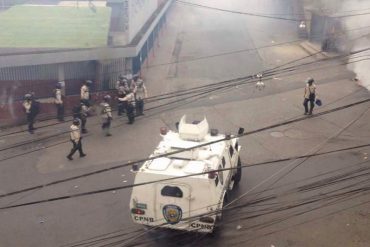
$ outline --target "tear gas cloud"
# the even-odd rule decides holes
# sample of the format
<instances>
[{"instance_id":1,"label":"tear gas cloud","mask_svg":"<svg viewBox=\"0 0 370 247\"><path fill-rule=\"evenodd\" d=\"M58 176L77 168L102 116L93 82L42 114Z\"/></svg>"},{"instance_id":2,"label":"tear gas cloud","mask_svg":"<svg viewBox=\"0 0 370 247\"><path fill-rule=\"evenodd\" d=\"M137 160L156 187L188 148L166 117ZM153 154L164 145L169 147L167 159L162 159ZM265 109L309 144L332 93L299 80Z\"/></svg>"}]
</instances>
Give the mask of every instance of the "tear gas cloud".
<instances>
[{"instance_id":1,"label":"tear gas cloud","mask_svg":"<svg viewBox=\"0 0 370 247\"><path fill-rule=\"evenodd\" d=\"M340 15L354 15L350 17L343 18L343 26L345 30L347 37L349 46L351 51L356 51L364 49L370 48L370 0L347 0L345 1L341 1ZM366 51L352 56L349 60L348 68L354 72L360 84L370 90L370 51Z\"/></svg>"},{"instance_id":2,"label":"tear gas cloud","mask_svg":"<svg viewBox=\"0 0 370 247\"><path fill-rule=\"evenodd\" d=\"M370 0L312 0L312 5L316 8L324 11L333 16L350 16L339 19L342 25L344 35L346 41L344 50L349 51L356 51L368 48L370 48ZM360 84L370 90L370 59L370 52L363 52L352 56L349 60L348 68L356 74L356 78L358 79Z\"/></svg>"}]
</instances>

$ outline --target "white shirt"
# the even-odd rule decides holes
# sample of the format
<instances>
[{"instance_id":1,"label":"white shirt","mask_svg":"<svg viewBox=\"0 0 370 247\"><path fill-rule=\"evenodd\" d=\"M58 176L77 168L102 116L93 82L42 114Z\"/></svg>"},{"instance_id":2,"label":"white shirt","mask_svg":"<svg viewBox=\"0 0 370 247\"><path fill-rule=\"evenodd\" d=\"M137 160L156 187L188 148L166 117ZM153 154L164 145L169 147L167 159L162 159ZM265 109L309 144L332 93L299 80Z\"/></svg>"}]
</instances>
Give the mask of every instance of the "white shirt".
<instances>
[{"instance_id":1,"label":"white shirt","mask_svg":"<svg viewBox=\"0 0 370 247\"><path fill-rule=\"evenodd\" d=\"M145 86L145 85L142 84L141 86L137 86L136 91L136 99L144 99L148 97L147 94L147 90Z\"/></svg>"},{"instance_id":2,"label":"white shirt","mask_svg":"<svg viewBox=\"0 0 370 247\"><path fill-rule=\"evenodd\" d=\"M85 85L84 84L81 88L81 92L80 93L81 99L88 100L89 100L90 96L89 98L89 87Z\"/></svg>"},{"instance_id":3,"label":"white shirt","mask_svg":"<svg viewBox=\"0 0 370 247\"><path fill-rule=\"evenodd\" d=\"M80 130L78 126L73 124L73 125L70 126L70 138L73 142L74 141L78 142L80 138Z\"/></svg>"},{"instance_id":4,"label":"white shirt","mask_svg":"<svg viewBox=\"0 0 370 247\"><path fill-rule=\"evenodd\" d=\"M63 104L62 97L62 90L60 89L56 89L55 92L55 104Z\"/></svg>"},{"instance_id":5,"label":"white shirt","mask_svg":"<svg viewBox=\"0 0 370 247\"><path fill-rule=\"evenodd\" d=\"M304 97L305 99L309 99L309 97L311 93L316 94L316 85L314 83L310 86L309 84L306 85L304 93Z\"/></svg>"},{"instance_id":6,"label":"white shirt","mask_svg":"<svg viewBox=\"0 0 370 247\"><path fill-rule=\"evenodd\" d=\"M25 108L26 112L26 113L30 113L31 111L32 101L28 100L25 100L23 103L23 107Z\"/></svg>"}]
</instances>

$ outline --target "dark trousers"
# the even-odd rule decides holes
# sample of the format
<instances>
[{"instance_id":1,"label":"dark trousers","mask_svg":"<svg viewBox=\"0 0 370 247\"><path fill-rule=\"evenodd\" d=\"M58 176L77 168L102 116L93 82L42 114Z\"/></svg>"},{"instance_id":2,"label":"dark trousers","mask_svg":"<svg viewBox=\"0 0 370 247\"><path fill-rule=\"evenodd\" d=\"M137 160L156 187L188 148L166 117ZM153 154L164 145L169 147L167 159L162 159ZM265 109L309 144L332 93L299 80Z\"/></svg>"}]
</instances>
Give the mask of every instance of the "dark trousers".
<instances>
[{"instance_id":1,"label":"dark trousers","mask_svg":"<svg viewBox=\"0 0 370 247\"><path fill-rule=\"evenodd\" d=\"M144 106L144 102L143 99L140 99L136 100L136 115L142 115L143 113Z\"/></svg>"},{"instance_id":2,"label":"dark trousers","mask_svg":"<svg viewBox=\"0 0 370 247\"><path fill-rule=\"evenodd\" d=\"M91 105L90 100L85 99L81 99L81 102L83 102L85 106L86 105L88 107L92 106Z\"/></svg>"},{"instance_id":3,"label":"dark trousers","mask_svg":"<svg viewBox=\"0 0 370 247\"><path fill-rule=\"evenodd\" d=\"M106 118L108 119L105 119L102 125L103 132L104 132L106 136L110 136L112 134L110 134L111 118Z\"/></svg>"},{"instance_id":4,"label":"dark trousers","mask_svg":"<svg viewBox=\"0 0 370 247\"><path fill-rule=\"evenodd\" d=\"M307 113L312 114L312 113L314 106L315 99L314 98L306 99L305 97L303 104L305 108L305 113ZM308 109L308 104L310 101L310 109Z\"/></svg>"},{"instance_id":5,"label":"dark trousers","mask_svg":"<svg viewBox=\"0 0 370 247\"><path fill-rule=\"evenodd\" d=\"M112 119L108 118L105 120L104 121L102 125L102 129L109 129L111 124L111 120Z\"/></svg>"},{"instance_id":6,"label":"dark trousers","mask_svg":"<svg viewBox=\"0 0 370 247\"><path fill-rule=\"evenodd\" d=\"M124 113L125 109L125 103L121 102L119 102L118 105L118 116L120 116Z\"/></svg>"},{"instance_id":7,"label":"dark trousers","mask_svg":"<svg viewBox=\"0 0 370 247\"><path fill-rule=\"evenodd\" d=\"M80 138L78 142L74 141L71 140L71 141L73 145L72 149L71 150L69 155L67 156L72 157L77 150L79 151L80 156L84 155L82 148L82 143Z\"/></svg>"},{"instance_id":8,"label":"dark trousers","mask_svg":"<svg viewBox=\"0 0 370 247\"><path fill-rule=\"evenodd\" d=\"M126 110L127 108L127 115L129 122L129 124L132 124L135 120L134 106L132 104L128 104Z\"/></svg>"},{"instance_id":9,"label":"dark trousers","mask_svg":"<svg viewBox=\"0 0 370 247\"><path fill-rule=\"evenodd\" d=\"M56 104L57 112L57 119L60 121L64 121L64 105L62 104Z\"/></svg>"},{"instance_id":10,"label":"dark trousers","mask_svg":"<svg viewBox=\"0 0 370 247\"><path fill-rule=\"evenodd\" d=\"M28 131L31 133L33 133L34 128L33 126L34 122L34 118L35 118L34 114L30 113L27 113L27 117Z\"/></svg>"},{"instance_id":11,"label":"dark trousers","mask_svg":"<svg viewBox=\"0 0 370 247\"><path fill-rule=\"evenodd\" d=\"M87 117L83 116L85 117L82 117L80 118L81 122L81 129L82 133L87 133L86 127Z\"/></svg>"}]
</instances>

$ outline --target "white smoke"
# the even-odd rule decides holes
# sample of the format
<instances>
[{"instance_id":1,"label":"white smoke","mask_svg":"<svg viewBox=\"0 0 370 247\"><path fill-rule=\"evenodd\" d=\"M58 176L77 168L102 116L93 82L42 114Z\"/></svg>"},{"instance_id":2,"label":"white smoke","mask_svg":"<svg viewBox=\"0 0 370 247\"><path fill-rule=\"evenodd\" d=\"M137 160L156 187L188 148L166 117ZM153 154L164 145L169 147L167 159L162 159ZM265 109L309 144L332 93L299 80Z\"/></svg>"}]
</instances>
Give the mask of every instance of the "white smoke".
<instances>
[{"instance_id":1,"label":"white smoke","mask_svg":"<svg viewBox=\"0 0 370 247\"><path fill-rule=\"evenodd\" d=\"M343 18L342 20L346 35L349 43L349 47L352 52L357 51L364 49L370 48L370 1L366 0L347 0L342 2L341 9L341 13L338 15L352 15L354 16ZM349 60L348 69L352 70L356 74L356 78L360 84L370 90L370 51L366 51L353 55Z\"/></svg>"},{"instance_id":2,"label":"white smoke","mask_svg":"<svg viewBox=\"0 0 370 247\"><path fill-rule=\"evenodd\" d=\"M350 51L355 52L364 49L370 48L370 0L306 0L305 4L310 3L313 8L334 17L340 17L336 20L339 20L343 28L342 32L338 34L340 37L340 47L336 47L343 51ZM367 51L352 55L349 59L347 68L356 74L356 79L359 84L370 90L370 59L370 52Z\"/></svg>"}]
</instances>

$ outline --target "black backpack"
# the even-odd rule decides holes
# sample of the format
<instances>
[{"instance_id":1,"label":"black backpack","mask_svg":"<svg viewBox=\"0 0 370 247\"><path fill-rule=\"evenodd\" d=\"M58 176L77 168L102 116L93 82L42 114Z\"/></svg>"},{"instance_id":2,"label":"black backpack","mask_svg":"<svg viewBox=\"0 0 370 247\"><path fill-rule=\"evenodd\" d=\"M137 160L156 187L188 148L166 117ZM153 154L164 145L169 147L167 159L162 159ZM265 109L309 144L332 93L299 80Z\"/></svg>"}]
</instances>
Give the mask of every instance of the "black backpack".
<instances>
[{"instance_id":1,"label":"black backpack","mask_svg":"<svg viewBox=\"0 0 370 247\"><path fill-rule=\"evenodd\" d=\"M72 109L73 117L76 118L80 118L81 111L81 107L79 104L78 106L74 106Z\"/></svg>"}]
</instances>

